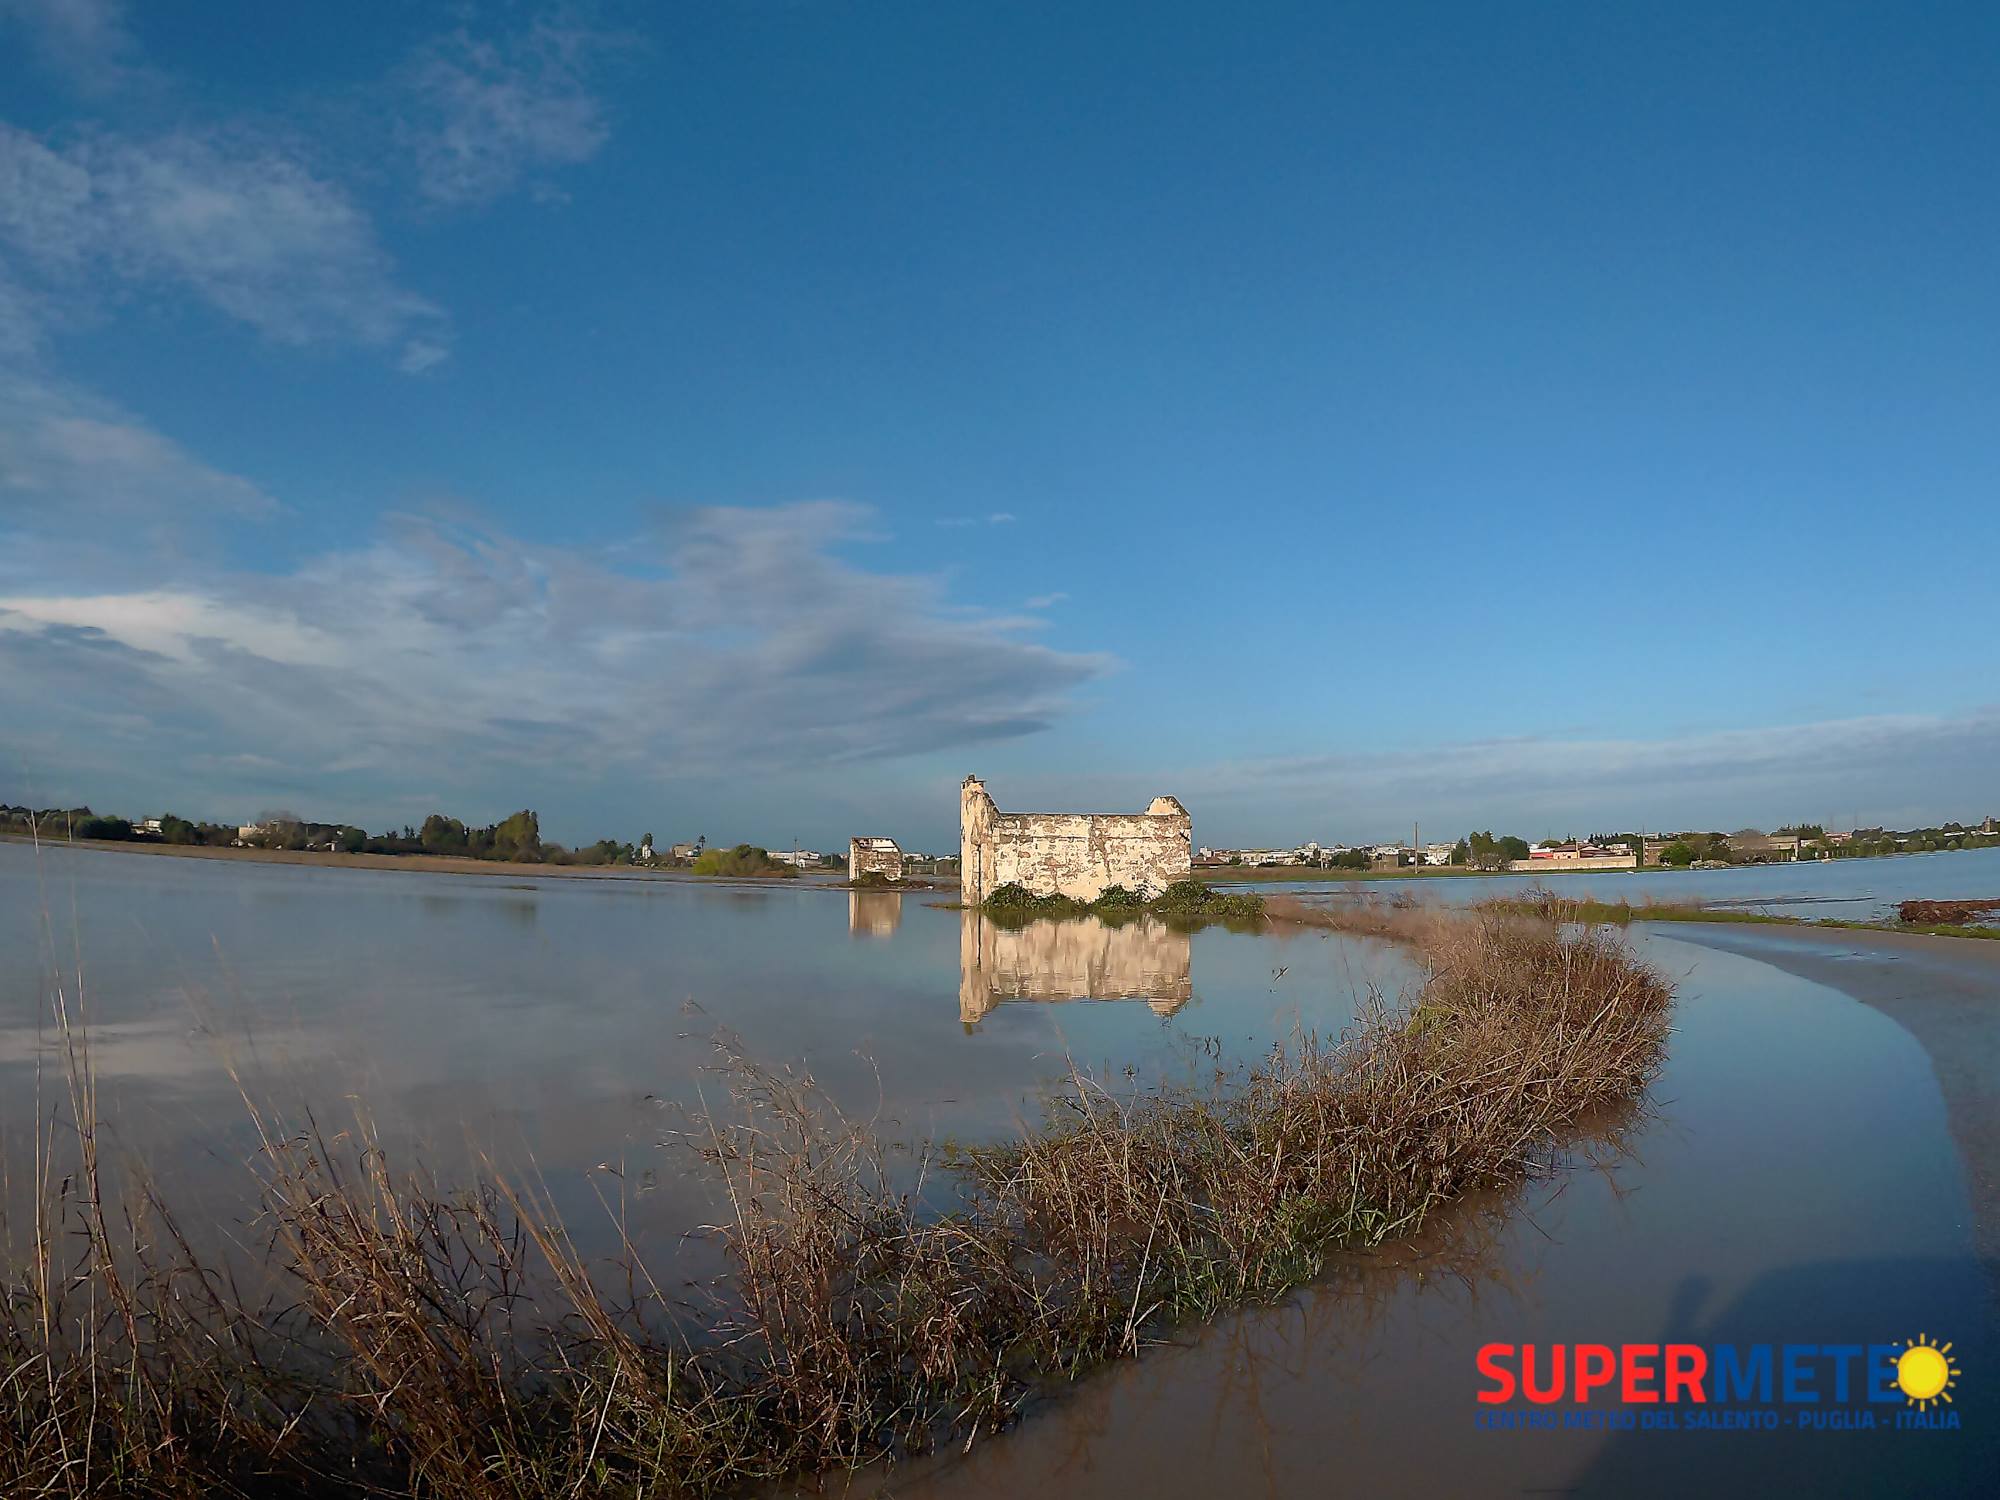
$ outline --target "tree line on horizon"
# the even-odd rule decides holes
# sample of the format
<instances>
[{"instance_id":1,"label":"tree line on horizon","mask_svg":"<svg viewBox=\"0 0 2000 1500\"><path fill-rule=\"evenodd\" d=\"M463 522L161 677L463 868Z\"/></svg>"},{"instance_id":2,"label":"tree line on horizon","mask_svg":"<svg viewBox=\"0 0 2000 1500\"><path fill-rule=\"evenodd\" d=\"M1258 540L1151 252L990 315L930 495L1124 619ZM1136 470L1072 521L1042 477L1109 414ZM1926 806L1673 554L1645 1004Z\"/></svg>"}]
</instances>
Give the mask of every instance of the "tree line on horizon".
<instances>
[{"instance_id":1,"label":"tree line on horizon","mask_svg":"<svg viewBox=\"0 0 2000 1500\"><path fill-rule=\"evenodd\" d=\"M248 836L238 827L162 814L157 833L121 816L97 813L88 806L36 810L25 805L0 805L0 833L78 840L228 847L237 844L273 849L455 857L521 863L589 866L650 864L657 861L651 832L635 844L608 838L574 848L541 838L537 812L525 808L489 826L470 825L442 813L431 813L422 823L371 835L359 826L306 820L288 811L263 813ZM2000 846L1994 817L1977 826L1956 822L1906 830L1858 828L1842 843L1829 843L1822 824L1784 824L1774 832L1802 839L1816 857L1849 858ZM1651 842L1667 839L1656 858L1665 867L1759 862L1769 855L1740 849L1736 843L1766 837L1762 830L1747 827L1734 833L1691 831L1651 836ZM794 876L796 868L773 859L764 847L747 844L703 849L692 866L697 874ZM1496 836L1489 830L1467 834L1453 846L1453 865L1496 871L1529 857L1530 842L1515 835ZM1585 842L1645 849L1646 835L1593 833ZM1370 868L1369 850L1354 849L1332 858L1332 868Z\"/></svg>"},{"instance_id":2,"label":"tree line on horizon","mask_svg":"<svg viewBox=\"0 0 2000 1500\"><path fill-rule=\"evenodd\" d=\"M373 834L356 825L318 822L287 812L263 813L247 834L237 826L189 820L170 813L161 815L157 834L121 816L98 813L88 806L44 809L0 805L0 832L37 835L44 839L160 843L185 846L248 847L298 851L317 850L388 855L430 855L522 863L594 866L650 863L654 844L649 832L636 844L607 838L573 849L541 837L537 812L525 808L489 826L470 825L440 812L429 815L422 823ZM771 859L765 849L747 844L704 852L718 868L695 867L698 873L741 874L797 873Z\"/></svg>"}]
</instances>

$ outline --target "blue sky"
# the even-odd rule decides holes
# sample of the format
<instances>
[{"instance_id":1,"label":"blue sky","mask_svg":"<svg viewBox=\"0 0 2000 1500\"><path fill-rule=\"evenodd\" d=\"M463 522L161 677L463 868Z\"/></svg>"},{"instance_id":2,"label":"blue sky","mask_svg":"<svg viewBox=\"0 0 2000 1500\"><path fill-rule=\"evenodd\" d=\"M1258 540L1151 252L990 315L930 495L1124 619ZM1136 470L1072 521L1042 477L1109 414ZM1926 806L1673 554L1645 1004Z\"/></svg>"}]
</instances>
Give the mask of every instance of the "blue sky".
<instances>
[{"instance_id":1,"label":"blue sky","mask_svg":"<svg viewBox=\"0 0 2000 1500\"><path fill-rule=\"evenodd\" d=\"M1618 827L1918 821L1999 811L2000 197L1999 12L1988 6L1300 6L813 4L204 7L0 0L0 798L234 818L277 806L381 827L443 808L483 821L532 804L552 837L950 840L959 776L983 773L1003 806L1129 807L1175 792L1209 843Z\"/></svg>"}]
</instances>

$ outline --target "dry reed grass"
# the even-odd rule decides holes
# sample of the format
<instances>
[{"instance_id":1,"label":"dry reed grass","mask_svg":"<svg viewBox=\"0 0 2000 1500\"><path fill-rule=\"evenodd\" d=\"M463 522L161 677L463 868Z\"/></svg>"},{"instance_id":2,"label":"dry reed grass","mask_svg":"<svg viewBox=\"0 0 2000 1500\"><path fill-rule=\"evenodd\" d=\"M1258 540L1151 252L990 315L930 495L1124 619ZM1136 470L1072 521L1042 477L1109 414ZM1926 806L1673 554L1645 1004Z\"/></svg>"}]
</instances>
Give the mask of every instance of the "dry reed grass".
<instances>
[{"instance_id":1,"label":"dry reed grass","mask_svg":"<svg viewBox=\"0 0 2000 1500\"><path fill-rule=\"evenodd\" d=\"M1459 1195L1543 1170L1585 1118L1642 1093L1665 1047L1671 991L1612 935L1529 916L1384 907L1353 910L1332 924L1413 944L1430 972L1404 1004L1375 1000L1338 1040L1305 1037L1209 1084L1127 1094L1073 1074L1041 1124L1009 1144L902 1159L875 1131L842 1117L807 1081L728 1056L733 1105L678 1136L715 1174L729 1211L716 1226L733 1268L695 1318L649 1282L635 1253L609 1272L581 1261L544 1196L497 1173L463 1194L391 1170L366 1123L328 1137L311 1119L293 1130L250 1099L273 1295L254 1299L201 1257L154 1193L111 1195L98 1169L87 1026L59 999L72 1135L37 1137L32 1263L6 1287L0 1317L0 1491L8 1495L393 1495L459 1497L707 1494L972 1439L1011 1419L1028 1391L1137 1350L1158 1329L1307 1282L1339 1251L1408 1232Z\"/></svg>"}]
</instances>

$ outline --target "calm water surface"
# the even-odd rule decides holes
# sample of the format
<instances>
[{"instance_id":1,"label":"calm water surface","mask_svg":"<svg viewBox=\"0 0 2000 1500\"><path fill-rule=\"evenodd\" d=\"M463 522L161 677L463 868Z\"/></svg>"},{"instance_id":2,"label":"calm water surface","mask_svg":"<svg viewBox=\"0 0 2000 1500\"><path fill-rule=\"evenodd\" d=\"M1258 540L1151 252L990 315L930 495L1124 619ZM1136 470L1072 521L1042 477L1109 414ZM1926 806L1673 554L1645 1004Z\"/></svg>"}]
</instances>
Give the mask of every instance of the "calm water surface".
<instances>
[{"instance_id":1,"label":"calm water surface","mask_svg":"<svg viewBox=\"0 0 2000 1500\"><path fill-rule=\"evenodd\" d=\"M1371 984L1394 992L1409 970L1394 952L1309 932L1278 940L1213 930L1189 936L1154 925L1045 924L1015 933L909 895L651 880L459 876L229 862L0 845L0 1132L18 1144L53 1105L60 1057L50 1019L53 975L81 973L108 1136L183 1198L196 1194L222 1211L240 1195L253 1139L231 1070L295 1119L302 1103L335 1128L364 1107L391 1149L453 1177L488 1152L505 1166L539 1168L587 1241L601 1189L622 1187L635 1223L669 1256L708 1203L659 1141L689 1107L726 1098L715 1042L725 1038L757 1061L807 1069L841 1108L909 1139L975 1138L1013 1129L1071 1064L1111 1077L1155 1078L1254 1055L1299 1027L1338 1030Z\"/></svg>"},{"instance_id":2,"label":"calm water surface","mask_svg":"<svg viewBox=\"0 0 2000 1500\"><path fill-rule=\"evenodd\" d=\"M2000 898L2000 848L1885 857L1742 866L1719 870L1670 871L1661 869L1457 877L1418 877L1337 883L1324 881L1245 883L1245 888L1301 894L1410 892L1425 900L1464 903L1541 885L1568 897L1632 902L1706 902L1795 915L1870 920L1893 919L1895 905L1903 900Z\"/></svg>"},{"instance_id":3,"label":"calm water surface","mask_svg":"<svg viewBox=\"0 0 2000 1500\"><path fill-rule=\"evenodd\" d=\"M755 1058L807 1067L841 1105L915 1139L1009 1131L1072 1060L1110 1076L1160 1078L1251 1056L1301 1026L1338 1029L1370 986L1394 990L1410 973L1394 951L1313 931L1266 937L1081 923L1008 932L907 895L299 868L0 846L0 1130L16 1183L24 1143L53 1107L52 975L82 968L110 1137L223 1225L241 1220L249 1136L229 1064L258 1092L337 1124L365 1104L390 1146L454 1176L482 1154L537 1166L588 1248L601 1192L624 1201L650 1260L703 1268L680 1236L706 1212L705 1191L659 1143L677 1106L721 1096L711 1038L726 1030ZM1232 1319L1039 1405L1022 1427L939 1469L896 1471L893 1492L939 1495L1606 1493L1736 1492L1752 1481L1814 1493L1976 1493L1994 1467L2000 1361L1964 1183L1929 1059L1901 1027L1836 991L1658 931L1637 938L1681 986L1678 1031L1652 1114L1550 1182L1454 1216L1419 1241L1347 1263L1316 1293ZM1531 1433L1476 1430L1472 1353L1482 1342L1875 1342L1925 1332L1955 1339L1965 1371L1961 1433ZM1726 873L1740 896L1869 900L2000 892L2000 860L1956 855ZM1683 895L1708 876L1605 880L1607 895L1657 880ZM1412 882L1423 895L1492 892L1492 881Z\"/></svg>"},{"instance_id":4,"label":"calm water surface","mask_svg":"<svg viewBox=\"0 0 2000 1500\"><path fill-rule=\"evenodd\" d=\"M890 1493L955 1500L1037 1495L1124 1500L1132 1494L1329 1495L1960 1495L1989 1494L2000 1467L2000 1357L1987 1276L1975 1257L1966 1190L1928 1058L1894 1022L1838 993L1744 958L1657 935L1640 938L1648 957L1682 978L1678 1029L1656 1111L1607 1163L1582 1158L1570 1172L1480 1213L1460 1213L1414 1244L1351 1260L1321 1290L1228 1319L1091 1382L938 1472L895 1476ZM1828 1343L1897 1342L1927 1332L1954 1341L1968 1375L1957 1392L1961 1431L1506 1431L1478 1429L1474 1353L1484 1343Z\"/></svg>"}]
</instances>

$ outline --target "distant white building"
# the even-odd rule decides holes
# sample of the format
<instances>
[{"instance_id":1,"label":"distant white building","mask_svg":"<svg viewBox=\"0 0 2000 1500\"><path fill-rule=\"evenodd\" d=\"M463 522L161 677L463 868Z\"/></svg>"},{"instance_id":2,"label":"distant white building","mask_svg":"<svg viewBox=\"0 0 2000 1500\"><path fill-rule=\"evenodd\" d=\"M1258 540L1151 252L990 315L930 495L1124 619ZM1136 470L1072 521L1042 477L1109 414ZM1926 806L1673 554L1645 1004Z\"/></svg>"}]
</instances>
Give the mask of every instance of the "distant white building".
<instances>
[{"instance_id":1,"label":"distant white building","mask_svg":"<svg viewBox=\"0 0 2000 1500\"><path fill-rule=\"evenodd\" d=\"M773 861L803 869L819 866L823 856L816 851L802 850L769 851L770 857Z\"/></svg>"}]
</instances>

